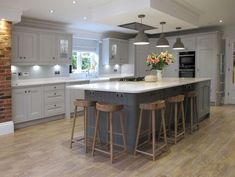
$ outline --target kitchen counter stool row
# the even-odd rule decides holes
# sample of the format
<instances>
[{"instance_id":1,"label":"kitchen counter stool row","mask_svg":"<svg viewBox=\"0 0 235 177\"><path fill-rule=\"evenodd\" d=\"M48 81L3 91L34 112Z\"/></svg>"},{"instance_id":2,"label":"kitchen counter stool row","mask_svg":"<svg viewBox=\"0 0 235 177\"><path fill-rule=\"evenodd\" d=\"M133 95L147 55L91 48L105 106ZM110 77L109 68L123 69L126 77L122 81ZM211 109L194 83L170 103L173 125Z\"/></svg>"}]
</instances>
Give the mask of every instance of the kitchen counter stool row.
<instances>
[{"instance_id":1,"label":"kitchen counter stool row","mask_svg":"<svg viewBox=\"0 0 235 177\"><path fill-rule=\"evenodd\" d=\"M158 100L154 102L139 104L140 111L134 151L134 156L138 153L151 156L154 161L157 155L159 155L168 149L168 143L173 143L175 144L185 136L186 128L186 123L185 116L190 118L188 119L189 125L190 133L199 129L199 125L197 105L197 91L191 91L183 95L179 95L168 98L165 100ZM101 152L110 156L111 164L115 159L121 155L128 153L126 140L124 126L124 122L123 105L111 104L78 99L77 98L74 102L75 109L72 130L70 146L72 149L72 144L75 142L74 137L74 132L77 115L77 108L81 106L84 110L84 138L78 139L79 142L84 139L85 152L88 152L88 140L87 129L89 126L87 122L88 120L88 109L92 107L94 110L95 124L91 148L92 152L92 156L94 156L95 151ZM103 137L100 137L100 113L106 113L106 133L105 142L102 142ZM119 115L120 128L118 132L115 132L113 128L113 113L118 111ZM121 136L122 140L122 145L114 144L114 136ZM142 122L149 120L149 124L148 129L143 131ZM160 128L158 132L158 139L156 135L156 122L160 122ZM149 119L143 114L144 111L149 112ZM166 123L165 115L168 113L168 119ZM150 145L150 148L147 146Z\"/></svg>"}]
</instances>

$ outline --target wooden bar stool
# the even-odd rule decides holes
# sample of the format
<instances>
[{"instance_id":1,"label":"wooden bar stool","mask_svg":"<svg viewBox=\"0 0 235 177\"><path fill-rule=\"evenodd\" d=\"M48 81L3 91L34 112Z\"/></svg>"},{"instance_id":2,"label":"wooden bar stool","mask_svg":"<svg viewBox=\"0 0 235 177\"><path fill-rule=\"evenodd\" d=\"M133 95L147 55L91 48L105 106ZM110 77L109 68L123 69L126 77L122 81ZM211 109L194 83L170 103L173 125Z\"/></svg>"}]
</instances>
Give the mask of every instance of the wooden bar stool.
<instances>
[{"instance_id":1,"label":"wooden bar stool","mask_svg":"<svg viewBox=\"0 0 235 177\"><path fill-rule=\"evenodd\" d=\"M196 91L191 91L185 94L185 107L186 107L185 111L185 115L187 116L187 112L188 108L190 111L189 110L190 117L189 115L190 119L190 133L192 134L194 130L199 130L199 121L198 114L197 101L197 97L198 95Z\"/></svg>"},{"instance_id":2,"label":"wooden bar stool","mask_svg":"<svg viewBox=\"0 0 235 177\"><path fill-rule=\"evenodd\" d=\"M114 148L113 135L118 135L122 136L123 145L117 145L125 149L119 153L127 152L127 150L126 139L124 129L124 116L122 111L124 107L123 105L119 105L103 103L96 103L97 116L96 118L95 131L93 141L92 152L92 156L94 156L94 152L97 151L110 155L111 163L113 163L114 157ZM104 150L100 147L101 148L96 147L96 139L98 134L99 128L100 116L100 112L104 112L108 114L107 119L107 132L108 134L107 143L109 146L109 151ZM113 132L113 113L119 111L120 117L120 123L121 133Z\"/></svg>"},{"instance_id":3,"label":"wooden bar stool","mask_svg":"<svg viewBox=\"0 0 235 177\"><path fill-rule=\"evenodd\" d=\"M175 145L180 139L184 138L185 134L185 122L184 107L183 102L184 104L184 95L176 95L178 96L174 96L167 99L167 103L169 104L170 112L168 128L168 139L171 140L172 140L171 131L171 127L172 113L174 113L174 129L173 140ZM180 122L180 117L181 119L181 125Z\"/></svg>"},{"instance_id":4,"label":"wooden bar stool","mask_svg":"<svg viewBox=\"0 0 235 177\"><path fill-rule=\"evenodd\" d=\"M94 107L95 109L95 103L97 102L91 101L80 99L76 99L74 102L74 108L75 106L74 115L74 119L72 129L71 137L70 148L72 148L72 144L75 142L74 139L74 132L76 121L77 113L77 109L78 107L82 107L84 110L84 138L79 139L76 141L79 141L84 140L85 150L86 153L87 151L87 130L88 108L90 107ZM95 111L94 111L95 113L97 112Z\"/></svg>"},{"instance_id":5,"label":"wooden bar stool","mask_svg":"<svg viewBox=\"0 0 235 177\"><path fill-rule=\"evenodd\" d=\"M135 147L134 154L136 157L136 152L151 156L153 159L154 161L156 157L156 152L160 152L163 148L167 148L167 139L165 121L165 102L164 100L160 100L160 101L149 103L140 104L140 114L138 126L136 141ZM139 144L139 142L141 134L141 129L143 117L143 112L144 110L149 111L151 111L151 114L149 122L148 137L147 141L142 142L144 143ZM159 110L161 114L161 128L159 129L163 129L164 140L164 144L159 147L156 149L156 126L156 121L157 117L156 116L156 111ZM141 150L138 148L150 142L151 137L151 132L152 134L152 142L149 143L152 143L152 153L146 152L146 150ZM151 128L152 129L152 133L151 130Z\"/></svg>"}]
</instances>

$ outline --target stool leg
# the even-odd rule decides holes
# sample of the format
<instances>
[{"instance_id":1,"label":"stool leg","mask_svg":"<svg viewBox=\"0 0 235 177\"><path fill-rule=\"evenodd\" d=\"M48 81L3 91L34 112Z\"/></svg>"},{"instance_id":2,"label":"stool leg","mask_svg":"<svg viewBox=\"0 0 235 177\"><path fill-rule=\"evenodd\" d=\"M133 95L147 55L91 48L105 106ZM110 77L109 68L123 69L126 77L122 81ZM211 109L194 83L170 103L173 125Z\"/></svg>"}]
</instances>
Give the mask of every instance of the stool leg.
<instances>
[{"instance_id":1,"label":"stool leg","mask_svg":"<svg viewBox=\"0 0 235 177\"><path fill-rule=\"evenodd\" d=\"M138 147L139 137L141 129L142 120L143 114L143 109L140 110L140 115L139 120L137 132L136 141L134 153L134 156L136 156L136 151Z\"/></svg>"},{"instance_id":2,"label":"stool leg","mask_svg":"<svg viewBox=\"0 0 235 177\"><path fill-rule=\"evenodd\" d=\"M86 154L88 152L87 149L87 122L88 108L86 107L84 107L84 138L85 150Z\"/></svg>"},{"instance_id":3,"label":"stool leg","mask_svg":"<svg viewBox=\"0 0 235 177\"><path fill-rule=\"evenodd\" d=\"M150 142L151 136L151 128L152 130L151 126L152 122L151 118L152 120L152 115L150 113L149 120L149 126L148 139L147 141Z\"/></svg>"},{"instance_id":4,"label":"stool leg","mask_svg":"<svg viewBox=\"0 0 235 177\"><path fill-rule=\"evenodd\" d=\"M181 102L181 106L182 116L182 121L183 127L184 137L185 135L185 121L184 108L183 102Z\"/></svg>"},{"instance_id":5,"label":"stool leg","mask_svg":"<svg viewBox=\"0 0 235 177\"><path fill-rule=\"evenodd\" d=\"M161 127L163 128L163 132L165 145L167 145L167 140L166 131L165 118L165 109L162 109L161 112Z\"/></svg>"},{"instance_id":6,"label":"stool leg","mask_svg":"<svg viewBox=\"0 0 235 177\"><path fill-rule=\"evenodd\" d=\"M98 127L100 117L100 113L101 112L97 111L97 114L95 126L95 131L93 140L92 149L92 156L94 156L94 154L96 143L96 139L97 135Z\"/></svg>"},{"instance_id":7,"label":"stool leg","mask_svg":"<svg viewBox=\"0 0 235 177\"><path fill-rule=\"evenodd\" d=\"M193 107L193 98L190 98L190 132L192 135L193 131L193 115L194 113L193 110L194 112Z\"/></svg>"},{"instance_id":8,"label":"stool leg","mask_svg":"<svg viewBox=\"0 0 235 177\"><path fill-rule=\"evenodd\" d=\"M197 130L199 130L199 120L198 113L197 104L197 100L196 96L194 100L195 102L195 107L194 105L195 111L194 109L195 113L196 120L197 126Z\"/></svg>"},{"instance_id":9,"label":"stool leg","mask_svg":"<svg viewBox=\"0 0 235 177\"><path fill-rule=\"evenodd\" d=\"M124 150L127 151L126 136L125 137L124 123L124 115L123 114L125 113L121 112L120 113L120 123L122 135L123 140Z\"/></svg>"},{"instance_id":10,"label":"stool leg","mask_svg":"<svg viewBox=\"0 0 235 177\"><path fill-rule=\"evenodd\" d=\"M70 148L72 148L73 139L74 135L74 132L76 120L77 110L77 106L75 106L74 113L74 117L72 129L71 137Z\"/></svg>"},{"instance_id":11,"label":"stool leg","mask_svg":"<svg viewBox=\"0 0 235 177\"><path fill-rule=\"evenodd\" d=\"M110 122L110 149L111 163L113 163L113 119L111 111L109 114Z\"/></svg>"},{"instance_id":12,"label":"stool leg","mask_svg":"<svg viewBox=\"0 0 235 177\"><path fill-rule=\"evenodd\" d=\"M152 145L153 155L153 159L154 161L156 157L155 146L155 142L156 144L155 139L155 125L156 127L155 122L156 116L155 115L155 111L152 111Z\"/></svg>"},{"instance_id":13,"label":"stool leg","mask_svg":"<svg viewBox=\"0 0 235 177\"><path fill-rule=\"evenodd\" d=\"M177 141L177 137L178 131L177 133L178 126L177 113L177 108L178 110L177 105L178 107L177 103L175 103L174 110L174 142L176 145Z\"/></svg>"}]
</instances>

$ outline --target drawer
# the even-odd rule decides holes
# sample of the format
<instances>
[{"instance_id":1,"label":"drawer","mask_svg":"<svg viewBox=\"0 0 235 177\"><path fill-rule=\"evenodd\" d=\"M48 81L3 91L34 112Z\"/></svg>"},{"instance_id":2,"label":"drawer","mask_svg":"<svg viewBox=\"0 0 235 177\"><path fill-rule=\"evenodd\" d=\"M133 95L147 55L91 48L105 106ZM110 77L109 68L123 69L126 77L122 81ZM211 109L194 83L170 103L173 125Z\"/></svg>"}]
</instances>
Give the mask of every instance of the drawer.
<instances>
[{"instance_id":1,"label":"drawer","mask_svg":"<svg viewBox=\"0 0 235 177\"><path fill-rule=\"evenodd\" d=\"M64 103L56 103L52 104L49 104L45 105L45 110L44 108L45 112L45 116L47 116L45 117L52 116L63 114L65 113L65 108Z\"/></svg>"},{"instance_id":2,"label":"drawer","mask_svg":"<svg viewBox=\"0 0 235 177\"><path fill-rule=\"evenodd\" d=\"M48 91L44 93L44 97L45 103L54 102L64 102L65 98L64 100L64 95L65 95L64 91Z\"/></svg>"},{"instance_id":3,"label":"drawer","mask_svg":"<svg viewBox=\"0 0 235 177\"><path fill-rule=\"evenodd\" d=\"M64 90L65 89L65 85L63 84L54 84L52 85L48 85L44 86L44 90L47 91L51 91L60 90Z\"/></svg>"}]
</instances>

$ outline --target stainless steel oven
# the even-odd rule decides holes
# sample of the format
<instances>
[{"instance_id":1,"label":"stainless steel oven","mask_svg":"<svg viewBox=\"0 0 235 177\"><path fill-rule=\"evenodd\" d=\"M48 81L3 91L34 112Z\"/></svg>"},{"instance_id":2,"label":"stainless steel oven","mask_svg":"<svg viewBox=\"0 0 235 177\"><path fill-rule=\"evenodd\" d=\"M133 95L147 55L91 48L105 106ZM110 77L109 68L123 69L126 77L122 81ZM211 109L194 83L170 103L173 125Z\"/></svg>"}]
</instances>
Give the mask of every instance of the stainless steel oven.
<instances>
[{"instance_id":1,"label":"stainless steel oven","mask_svg":"<svg viewBox=\"0 0 235 177\"><path fill-rule=\"evenodd\" d=\"M195 77L195 51L189 51L185 52L180 52L179 55L179 77Z\"/></svg>"}]
</instances>

